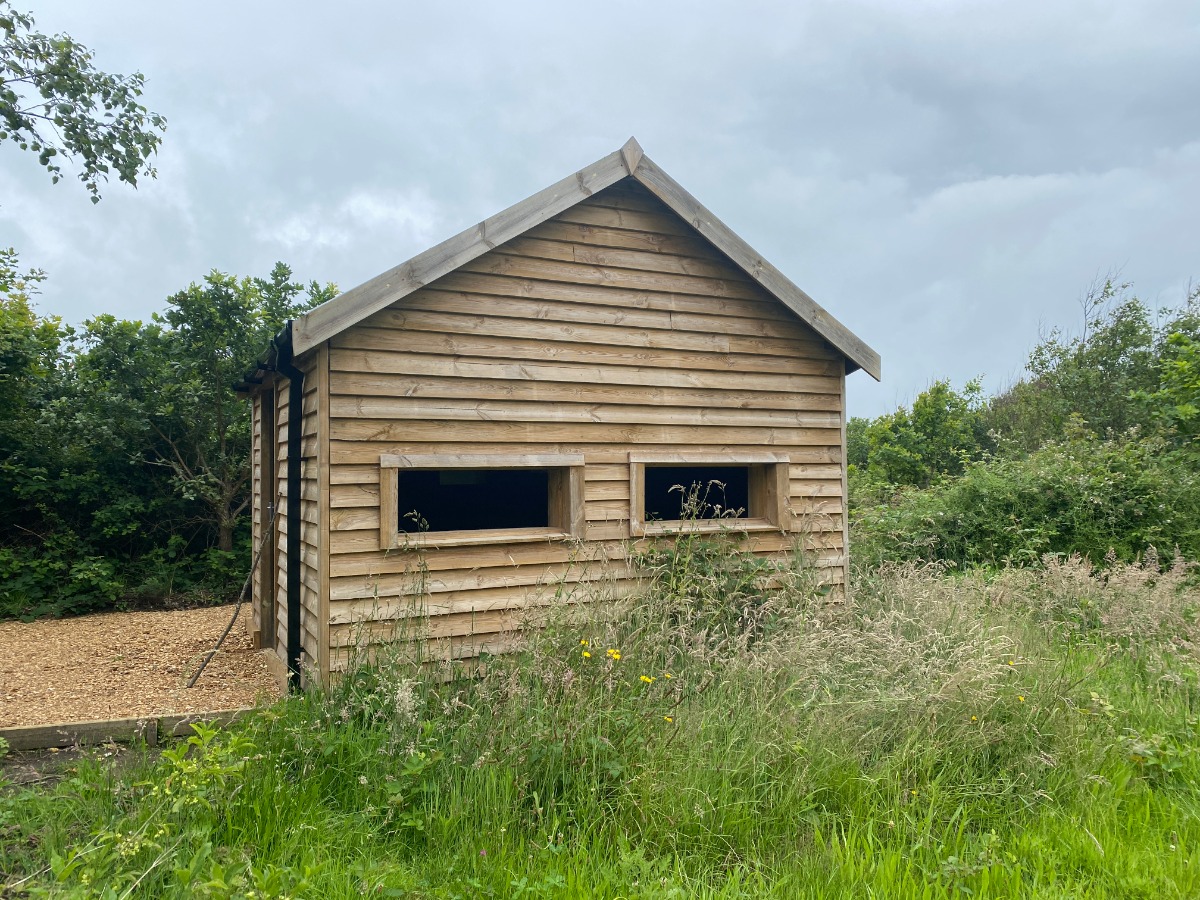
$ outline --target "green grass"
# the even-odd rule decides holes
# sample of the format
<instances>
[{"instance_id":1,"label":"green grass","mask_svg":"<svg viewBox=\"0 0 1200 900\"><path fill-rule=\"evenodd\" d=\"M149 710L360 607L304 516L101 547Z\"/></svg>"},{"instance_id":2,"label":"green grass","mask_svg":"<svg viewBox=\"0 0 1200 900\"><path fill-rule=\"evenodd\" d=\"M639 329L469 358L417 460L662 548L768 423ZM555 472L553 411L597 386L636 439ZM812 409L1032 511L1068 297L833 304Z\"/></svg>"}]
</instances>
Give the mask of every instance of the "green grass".
<instances>
[{"instance_id":1,"label":"green grass","mask_svg":"<svg viewBox=\"0 0 1200 900\"><path fill-rule=\"evenodd\" d=\"M665 577L619 622L553 622L521 656L491 661L482 677L439 682L409 659L360 666L328 695L295 696L226 731L200 729L189 742L120 772L92 763L50 789L0 790L0 866L14 895L101 897L781 897L1180 898L1200 895L1200 778L1194 593L1180 571L1161 575L1147 567L1120 567L1104 578L1073 561L1040 570L951 578L930 570L898 569L862 577L853 603L822 597L799 571L770 596L728 573L738 560L690 552L652 560Z\"/></svg>"}]
</instances>

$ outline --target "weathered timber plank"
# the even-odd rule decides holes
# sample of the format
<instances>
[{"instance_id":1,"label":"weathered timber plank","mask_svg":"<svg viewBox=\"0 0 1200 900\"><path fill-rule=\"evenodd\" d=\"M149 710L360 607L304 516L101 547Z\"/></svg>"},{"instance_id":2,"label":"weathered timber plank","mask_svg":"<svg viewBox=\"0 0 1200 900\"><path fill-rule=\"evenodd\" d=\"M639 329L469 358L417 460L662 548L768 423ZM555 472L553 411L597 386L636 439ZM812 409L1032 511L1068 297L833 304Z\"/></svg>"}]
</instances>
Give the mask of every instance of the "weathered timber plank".
<instances>
[{"instance_id":1,"label":"weathered timber plank","mask_svg":"<svg viewBox=\"0 0 1200 900\"><path fill-rule=\"evenodd\" d=\"M562 212L555 217L555 221L597 226L641 232L691 237L696 232L675 216L648 212L584 204L580 204Z\"/></svg>"},{"instance_id":2,"label":"weathered timber plank","mask_svg":"<svg viewBox=\"0 0 1200 900\"><path fill-rule=\"evenodd\" d=\"M547 423L600 423L604 424L763 427L839 429L841 413L789 410L762 410L603 404L557 404L528 401L494 401L335 395L330 401L330 414L334 419L409 420L450 422L465 421Z\"/></svg>"},{"instance_id":3,"label":"weathered timber plank","mask_svg":"<svg viewBox=\"0 0 1200 900\"><path fill-rule=\"evenodd\" d=\"M0 728L0 737L7 741L11 750L17 751L100 744L114 742L144 741L152 747L157 743L157 722L154 717L50 724L49 725Z\"/></svg>"},{"instance_id":4,"label":"weathered timber plank","mask_svg":"<svg viewBox=\"0 0 1200 900\"><path fill-rule=\"evenodd\" d=\"M428 375L492 379L556 381L688 388L830 393L830 380L840 375L840 362L797 360L793 372L759 372L704 369L713 362L711 357L688 357L704 363L684 366L679 356L659 354L618 355L616 360L584 346L574 359L546 360L540 356L518 361L501 354L499 359L463 359L450 348L444 355L429 351L405 352L388 347L370 350L352 347L334 349L333 354L336 370L416 376ZM526 345L500 347L493 343L472 348L493 351L531 351ZM560 357L571 352L546 348Z\"/></svg>"},{"instance_id":5,"label":"weathered timber plank","mask_svg":"<svg viewBox=\"0 0 1200 900\"><path fill-rule=\"evenodd\" d=\"M594 247L631 250L710 260L714 255L714 250L706 240L692 235L659 234L648 231L632 231L569 222L555 218L531 229L525 235L530 238L566 242Z\"/></svg>"},{"instance_id":6,"label":"weathered timber plank","mask_svg":"<svg viewBox=\"0 0 1200 900\"><path fill-rule=\"evenodd\" d=\"M364 599L337 600L332 603L331 623L343 625L360 622L400 620L415 621L426 615L436 615L449 611L469 611L473 609L505 608L517 602L570 602L576 599L588 599L595 594L608 590L615 583L632 580L625 568L621 568L589 580L581 579L566 585L529 586L518 592L508 588L490 588L443 593L431 596L375 597ZM558 593L561 587L566 594Z\"/></svg>"},{"instance_id":7,"label":"weathered timber plank","mask_svg":"<svg viewBox=\"0 0 1200 900\"><path fill-rule=\"evenodd\" d=\"M363 599L390 596L411 596L487 588L508 588L569 583L578 579L581 570L569 564L552 564L544 566L530 566L474 571L452 570L434 573L418 573L414 576L383 574L372 577L333 578L330 587L330 600Z\"/></svg>"},{"instance_id":8,"label":"weathered timber plank","mask_svg":"<svg viewBox=\"0 0 1200 900\"><path fill-rule=\"evenodd\" d=\"M330 509L377 506L380 498L380 492L378 484L348 483L350 484L332 484L329 489L329 505Z\"/></svg>"},{"instance_id":9,"label":"weathered timber plank","mask_svg":"<svg viewBox=\"0 0 1200 900\"><path fill-rule=\"evenodd\" d=\"M562 304L578 303L593 306L613 306L621 309L675 312L685 314L724 316L736 319L759 320L768 325L783 329L785 334L797 334L811 338L818 335L814 330L795 317L786 307L764 293L761 297L749 298L719 297L641 289L626 289L608 285L576 284L569 282L555 282L504 275L459 271L450 274L417 294L433 290L491 297L508 297L547 301ZM408 298L397 306L407 306Z\"/></svg>"},{"instance_id":10,"label":"weathered timber plank","mask_svg":"<svg viewBox=\"0 0 1200 900\"><path fill-rule=\"evenodd\" d=\"M546 541L538 543L499 544L449 548L431 548L414 551L375 551L364 553L333 553L331 559L333 577L409 573L416 575L419 570L438 572L458 569L469 570L503 567L538 566L555 563L572 563L584 566L603 564L624 558L624 546L619 542L609 542L593 545L585 545L562 541Z\"/></svg>"},{"instance_id":11,"label":"weathered timber plank","mask_svg":"<svg viewBox=\"0 0 1200 900\"><path fill-rule=\"evenodd\" d=\"M793 479L790 483L790 497L800 499L811 497L841 497L843 493L840 479L817 481L806 479Z\"/></svg>"},{"instance_id":12,"label":"weathered timber plank","mask_svg":"<svg viewBox=\"0 0 1200 900\"><path fill-rule=\"evenodd\" d=\"M331 484L338 484L357 485L365 487L374 485L378 485L379 477L378 458L372 465L340 465L331 467Z\"/></svg>"},{"instance_id":13,"label":"weathered timber plank","mask_svg":"<svg viewBox=\"0 0 1200 900\"><path fill-rule=\"evenodd\" d=\"M667 216L673 216L672 210L635 180L626 179L611 186L582 202L588 206L606 207L615 209L632 210Z\"/></svg>"},{"instance_id":14,"label":"weathered timber plank","mask_svg":"<svg viewBox=\"0 0 1200 900\"><path fill-rule=\"evenodd\" d=\"M798 464L793 460L790 470L790 478L794 480L817 479L840 479L841 465L835 464Z\"/></svg>"},{"instance_id":15,"label":"weathered timber plank","mask_svg":"<svg viewBox=\"0 0 1200 900\"><path fill-rule=\"evenodd\" d=\"M473 260L462 267L462 271L579 284L606 285L626 289L658 291L668 293L694 294L753 299L759 298L762 289L751 281L738 279L721 279L699 276L652 272L640 270L512 255L497 251Z\"/></svg>"},{"instance_id":16,"label":"weathered timber plank","mask_svg":"<svg viewBox=\"0 0 1200 900\"><path fill-rule=\"evenodd\" d=\"M372 645L366 649L340 648L332 655L331 668L334 673L347 672L354 664L373 663L381 657L391 663L398 661L433 663L448 663L472 660L484 654L497 655L514 651L524 646L526 640L520 633L502 632L491 635L472 635L424 642L418 654L409 647L398 647L391 645Z\"/></svg>"},{"instance_id":17,"label":"weathered timber plank","mask_svg":"<svg viewBox=\"0 0 1200 900\"><path fill-rule=\"evenodd\" d=\"M589 572L604 572L622 565L629 547L640 550L649 544L645 541L611 540L586 544L571 544L559 541L536 544L495 545L410 551L382 551L369 547L362 551L346 550L336 543L331 556L331 576L417 575L420 570L433 572L570 563ZM815 548L841 548L843 535L839 527L830 531L816 531L801 535L783 535L776 532L732 532L730 537L738 546L750 552L775 553L790 550L801 537L806 545ZM335 539L354 536L351 532L334 535Z\"/></svg>"},{"instance_id":18,"label":"weathered timber plank","mask_svg":"<svg viewBox=\"0 0 1200 900\"><path fill-rule=\"evenodd\" d=\"M383 397L387 398L505 400L560 404L624 404L658 407L689 406L722 409L794 410L840 412L841 397L834 393L804 393L776 391L726 390L566 382L473 378L446 376L414 376L385 373L335 372L332 376L331 392L335 398Z\"/></svg>"},{"instance_id":19,"label":"weathered timber plank","mask_svg":"<svg viewBox=\"0 0 1200 900\"><path fill-rule=\"evenodd\" d=\"M616 304L563 303L559 301L427 288L412 295L399 304L370 317L364 324L385 327L400 327L389 314L415 312L528 319L540 322L571 323L675 332L687 332L767 338L787 341L792 352L801 353L807 348L815 348L818 359L831 357L827 343L808 327L788 327L768 319L655 309L633 308Z\"/></svg>"},{"instance_id":20,"label":"weathered timber plank","mask_svg":"<svg viewBox=\"0 0 1200 900\"><path fill-rule=\"evenodd\" d=\"M342 574L366 574L400 573L414 571L420 553L429 554L476 548L432 548L421 550L380 550L378 536L370 531L335 531L329 534L332 564ZM842 529L840 517L816 516L804 518L792 537L781 536L781 540L791 540L800 533L822 540L826 534L840 542ZM588 544L603 545L609 542L629 541L628 523L623 520L609 523L589 522L585 531ZM583 565L592 565L597 561L588 552L578 555L565 557ZM749 538L770 540L775 533L749 534ZM551 542L538 542L527 546L546 547ZM499 546L514 547L522 545L507 544ZM382 558L374 554L385 554Z\"/></svg>"},{"instance_id":21,"label":"weathered timber plank","mask_svg":"<svg viewBox=\"0 0 1200 900\"><path fill-rule=\"evenodd\" d=\"M354 440L331 440L331 464L335 466L378 466L380 454L479 453L480 444L462 440L456 433L453 440L384 440L366 441ZM512 453L577 452L584 454L588 465L628 462L628 441L514 441L501 442L503 451ZM773 448L786 453L793 464L824 464L839 463L842 457L841 447L836 444L824 445L784 446ZM742 440L713 443L696 442L697 449L726 454L763 450L761 445L747 442L746 438L754 437L743 433L739 435ZM640 449L649 452L669 452L678 448L678 443L641 441Z\"/></svg>"},{"instance_id":22,"label":"weathered timber plank","mask_svg":"<svg viewBox=\"0 0 1200 900\"><path fill-rule=\"evenodd\" d=\"M453 336L463 334L489 335L493 337L637 347L668 350L690 350L711 353L799 357L807 359L832 360L838 357L826 342L699 331L687 331L677 327L641 329L624 323L616 325L553 321L548 317L505 317L501 309L498 315L484 314L477 308L472 314L389 308L378 313L356 329L383 329L420 333L419 341L426 334ZM403 338L392 334L390 346L400 348L406 343Z\"/></svg>"},{"instance_id":23,"label":"weathered timber plank","mask_svg":"<svg viewBox=\"0 0 1200 900\"><path fill-rule=\"evenodd\" d=\"M750 281L745 274L729 263L715 255L703 258L637 250L599 247L538 238L520 237L505 244L503 250L506 254L534 259L541 259L675 275L682 275L742 282Z\"/></svg>"},{"instance_id":24,"label":"weathered timber plank","mask_svg":"<svg viewBox=\"0 0 1200 900\"><path fill-rule=\"evenodd\" d=\"M628 480L622 481L603 481L597 482L588 480L585 492L585 501L612 500L620 500L629 501L629 485Z\"/></svg>"},{"instance_id":25,"label":"weathered timber plank","mask_svg":"<svg viewBox=\"0 0 1200 900\"><path fill-rule=\"evenodd\" d=\"M622 343L619 328L612 337L617 343L606 344L566 339L523 337L484 333L417 332L361 326L334 339L336 349L350 349L496 358L508 361L597 363L609 366L669 367L717 371L758 372L801 375L834 374L841 361L804 356L666 347L643 347L633 341Z\"/></svg>"},{"instance_id":26,"label":"weathered timber plank","mask_svg":"<svg viewBox=\"0 0 1200 900\"><path fill-rule=\"evenodd\" d=\"M629 473L628 465L617 463L604 463L594 462L586 468L586 478L588 482L621 481L627 481Z\"/></svg>"},{"instance_id":27,"label":"weathered timber plank","mask_svg":"<svg viewBox=\"0 0 1200 900\"><path fill-rule=\"evenodd\" d=\"M536 422L464 421L453 430L453 440L460 444L495 444L545 442L549 443L656 444L681 445L717 445L741 442L762 448L814 446L837 446L839 430L826 427L734 427L719 425L676 425ZM334 418L331 422L331 438L335 464L342 442L396 442L430 443L449 436L445 425L439 422L353 419Z\"/></svg>"}]
</instances>

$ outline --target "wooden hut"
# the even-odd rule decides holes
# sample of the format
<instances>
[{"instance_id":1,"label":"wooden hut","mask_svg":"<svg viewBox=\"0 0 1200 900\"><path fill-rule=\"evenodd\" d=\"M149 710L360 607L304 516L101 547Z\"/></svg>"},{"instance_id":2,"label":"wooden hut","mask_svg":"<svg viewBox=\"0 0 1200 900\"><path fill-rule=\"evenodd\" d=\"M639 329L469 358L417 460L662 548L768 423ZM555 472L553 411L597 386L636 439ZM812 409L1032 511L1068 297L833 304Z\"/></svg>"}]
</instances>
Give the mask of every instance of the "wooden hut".
<instances>
[{"instance_id":1,"label":"wooden hut","mask_svg":"<svg viewBox=\"0 0 1200 900\"><path fill-rule=\"evenodd\" d=\"M253 632L259 645L271 649L279 677L327 680L344 666L355 641L385 639L419 596L438 653L461 657L504 648L528 603L603 571L615 591L622 589L622 548L634 541L682 527L675 484L721 480L725 506L743 510L736 520L694 522L688 527L730 529L756 553L779 553L801 539L830 583L846 584L845 376L859 368L879 379L880 357L758 254L649 159L633 139L615 153L288 323L240 389L253 403L253 524L256 546L273 520L276 534L254 575ZM608 566L582 565L579 560L610 560Z\"/></svg>"}]
</instances>

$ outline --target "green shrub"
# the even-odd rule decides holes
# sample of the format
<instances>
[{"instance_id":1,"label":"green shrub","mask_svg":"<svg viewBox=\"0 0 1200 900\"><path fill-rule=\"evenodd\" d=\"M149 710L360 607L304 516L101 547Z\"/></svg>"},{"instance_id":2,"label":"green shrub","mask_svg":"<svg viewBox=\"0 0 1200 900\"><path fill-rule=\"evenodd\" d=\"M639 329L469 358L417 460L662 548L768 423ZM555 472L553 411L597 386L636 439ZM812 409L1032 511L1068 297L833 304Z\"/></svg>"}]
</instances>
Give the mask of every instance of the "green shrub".
<instances>
[{"instance_id":1,"label":"green shrub","mask_svg":"<svg viewBox=\"0 0 1200 900\"><path fill-rule=\"evenodd\" d=\"M1035 565L1045 554L1080 554L1098 563L1111 554L1120 560L1135 560L1151 546L1168 555L1178 548L1187 559L1200 559L1200 473L1185 453L1173 451L1160 439L1102 440L1084 433L1069 440L1051 444L1025 457L996 457L974 464L959 478L946 480L929 489L901 491L888 503L857 510L852 545L861 562L888 560L942 560L961 566Z\"/></svg>"}]
</instances>

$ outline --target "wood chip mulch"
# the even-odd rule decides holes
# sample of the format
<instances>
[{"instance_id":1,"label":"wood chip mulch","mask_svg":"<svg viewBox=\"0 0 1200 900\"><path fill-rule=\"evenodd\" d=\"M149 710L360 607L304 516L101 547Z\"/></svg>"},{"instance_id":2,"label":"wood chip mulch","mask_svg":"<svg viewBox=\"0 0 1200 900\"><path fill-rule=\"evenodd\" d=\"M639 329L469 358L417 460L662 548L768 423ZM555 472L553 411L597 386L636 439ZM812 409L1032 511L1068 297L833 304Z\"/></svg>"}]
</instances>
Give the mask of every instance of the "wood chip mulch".
<instances>
[{"instance_id":1,"label":"wood chip mulch","mask_svg":"<svg viewBox=\"0 0 1200 900\"><path fill-rule=\"evenodd\" d=\"M59 620L42 620L30 623L0 622L0 727L203 712L239 708L275 699L280 694L264 660L264 651L252 651L245 624L250 609L244 606L228 638L193 689L185 685L232 616L232 605L202 609L98 614Z\"/></svg>"}]
</instances>

